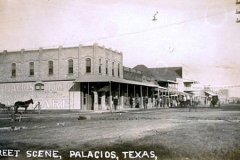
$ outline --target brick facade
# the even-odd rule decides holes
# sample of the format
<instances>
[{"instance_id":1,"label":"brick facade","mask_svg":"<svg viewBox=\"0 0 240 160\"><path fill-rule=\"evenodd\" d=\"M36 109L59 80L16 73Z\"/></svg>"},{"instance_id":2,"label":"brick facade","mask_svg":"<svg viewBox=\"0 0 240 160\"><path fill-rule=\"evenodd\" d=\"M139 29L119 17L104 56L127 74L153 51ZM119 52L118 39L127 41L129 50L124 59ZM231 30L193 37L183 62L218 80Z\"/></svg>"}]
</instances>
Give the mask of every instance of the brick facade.
<instances>
[{"instance_id":1,"label":"brick facade","mask_svg":"<svg viewBox=\"0 0 240 160\"><path fill-rule=\"evenodd\" d=\"M12 105L17 101L24 101L32 98L35 102L40 101L43 109L82 109L81 101L84 99L85 94L81 92L79 87L75 87L74 82L77 78L80 78L85 75L100 75L112 77L123 78L123 60L122 53L106 48L95 43L94 45L86 46L81 45L74 47L70 47L46 48L48 49L41 48L37 50L23 50L10 52L6 51L0 53L0 70L1 74L0 79L0 102L8 105ZM90 72L87 74L87 60L90 60ZM43 88L39 88L38 84L43 85ZM53 63L51 68L48 63ZM52 74L49 74L49 70L52 70ZM69 67L70 61L73 66ZM13 69L13 64L17 66ZM108 71L106 75L106 67ZM106 63L108 60L108 66Z\"/></svg>"},{"instance_id":2,"label":"brick facade","mask_svg":"<svg viewBox=\"0 0 240 160\"><path fill-rule=\"evenodd\" d=\"M42 81L67 80L71 80L86 74L96 74L106 75L106 61L108 61L108 76L113 76L123 78L122 53L108 49L98 46L98 44L94 44L93 46L85 46L79 45L78 47L74 47L64 48L60 46L59 48L47 49L40 48L39 50L31 50L27 51L23 50L19 51L11 52L4 51L3 53L0 53L0 71L2 76L0 78L0 82L13 82ZM86 59L91 59L91 73L86 73ZM71 74L68 73L68 60L73 60L73 73ZM49 67L48 61L53 61L53 74L49 75L48 71ZM30 62L34 62L34 75L30 75ZM12 65L14 62L16 65L16 75L14 78L12 75ZM112 67L114 67L114 75L112 75ZM99 67L101 67L101 73L99 73ZM114 66L111 64L114 63Z\"/></svg>"}]
</instances>

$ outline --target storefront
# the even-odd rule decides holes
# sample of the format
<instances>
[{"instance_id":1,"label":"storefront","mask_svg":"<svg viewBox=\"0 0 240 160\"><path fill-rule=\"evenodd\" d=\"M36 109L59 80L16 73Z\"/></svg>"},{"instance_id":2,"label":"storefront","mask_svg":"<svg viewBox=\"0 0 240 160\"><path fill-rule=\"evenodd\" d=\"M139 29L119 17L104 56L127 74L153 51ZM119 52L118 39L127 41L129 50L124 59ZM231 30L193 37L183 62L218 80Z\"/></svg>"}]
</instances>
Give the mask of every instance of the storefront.
<instances>
[{"instance_id":1,"label":"storefront","mask_svg":"<svg viewBox=\"0 0 240 160\"><path fill-rule=\"evenodd\" d=\"M119 78L106 76L96 75L85 75L75 80L74 85L70 90L74 94L74 104L80 105L82 110L111 110L115 109L113 105L113 99L116 98L118 99L118 104L116 110L120 110L124 108L144 108L144 97L147 97L147 108L156 107L156 101L155 90L164 89L154 84L127 80ZM134 100L133 104L131 104L131 98Z\"/></svg>"}]
</instances>

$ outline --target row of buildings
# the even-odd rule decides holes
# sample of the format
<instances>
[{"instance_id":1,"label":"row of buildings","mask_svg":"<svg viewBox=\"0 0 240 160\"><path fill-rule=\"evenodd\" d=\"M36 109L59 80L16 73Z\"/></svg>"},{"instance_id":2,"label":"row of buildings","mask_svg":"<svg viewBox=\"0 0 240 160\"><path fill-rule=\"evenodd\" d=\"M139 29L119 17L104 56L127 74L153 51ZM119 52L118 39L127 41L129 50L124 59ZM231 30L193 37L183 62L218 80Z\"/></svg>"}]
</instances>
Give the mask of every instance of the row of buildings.
<instances>
[{"instance_id":1,"label":"row of buildings","mask_svg":"<svg viewBox=\"0 0 240 160\"><path fill-rule=\"evenodd\" d=\"M13 51L9 52L5 50L0 55L0 72L2 73L0 79L0 102L7 105L12 105L17 101L25 101L32 98L34 102L40 102L42 109L96 110L107 110L112 109L113 97L118 97L118 109L134 107L158 107L162 104L156 103L157 99L166 97L175 99L182 95L186 96L190 96L194 98L201 97L199 89L192 86L198 82L184 78L185 72L184 66L179 67L159 68L148 68L143 65L139 65L133 68L123 67L123 53L95 44L88 46L81 45L74 47L42 48L35 50L29 50ZM132 105L131 99L135 99Z\"/></svg>"}]
</instances>

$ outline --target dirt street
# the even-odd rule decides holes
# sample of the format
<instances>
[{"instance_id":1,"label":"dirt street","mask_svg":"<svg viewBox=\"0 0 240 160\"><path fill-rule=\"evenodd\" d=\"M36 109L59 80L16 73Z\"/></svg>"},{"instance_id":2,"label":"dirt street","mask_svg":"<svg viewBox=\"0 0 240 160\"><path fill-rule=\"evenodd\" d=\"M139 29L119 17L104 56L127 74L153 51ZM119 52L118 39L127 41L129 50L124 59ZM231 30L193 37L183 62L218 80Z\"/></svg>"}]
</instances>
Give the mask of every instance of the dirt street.
<instances>
[{"instance_id":1,"label":"dirt street","mask_svg":"<svg viewBox=\"0 0 240 160\"><path fill-rule=\"evenodd\" d=\"M190 113L188 108L163 108L144 110L131 110L125 111L97 113L91 112L70 112L66 111L62 112L44 111L40 114L24 114L21 122L11 122L9 114L0 114L1 121L0 126L0 158L5 159L102 159L139 159L159 159L188 160L192 159L201 160L215 160L219 159L226 160L240 160L240 105L226 105L219 108L213 108L199 107L196 111L192 109ZM79 115L88 118L84 120L79 120Z\"/></svg>"}]
</instances>

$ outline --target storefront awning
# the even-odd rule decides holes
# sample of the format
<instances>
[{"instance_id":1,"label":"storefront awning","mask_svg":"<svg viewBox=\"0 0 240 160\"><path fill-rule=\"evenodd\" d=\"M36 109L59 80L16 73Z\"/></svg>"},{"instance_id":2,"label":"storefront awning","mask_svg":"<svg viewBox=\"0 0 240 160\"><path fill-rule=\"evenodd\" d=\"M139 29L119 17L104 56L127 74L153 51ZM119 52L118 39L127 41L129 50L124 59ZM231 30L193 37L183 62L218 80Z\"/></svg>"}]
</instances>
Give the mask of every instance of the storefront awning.
<instances>
[{"instance_id":1,"label":"storefront awning","mask_svg":"<svg viewBox=\"0 0 240 160\"><path fill-rule=\"evenodd\" d=\"M218 95L214 93L209 91L205 91L205 94L213 96L214 96Z\"/></svg>"},{"instance_id":2,"label":"storefront awning","mask_svg":"<svg viewBox=\"0 0 240 160\"><path fill-rule=\"evenodd\" d=\"M183 79L182 78L183 82L190 83L199 83L196 81L187 79Z\"/></svg>"},{"instance_id":3,"label":"storefront awning","mask_svg":"<svg viewBox=\"0 0 240 160\"><path fill-rule=\"evenodd\" d=\"M189 96L193 95L193 94L179 91L176 91L178 92L174 92L179 95Z\"/></svg>"},{"instance_id":4,"label":"storefront awning","mask_svg":"<svg viewBox=\"0 0 240 160\"><path fill-rule=\"evenodd\" d=\"M85 75L83 76L82 76L76 79L75 82L81 82L79 83L88 82L112 82L128 84L138 85L140 86L155 87L161 89L167 89L163 87L161 87L159 86L154 84L141 82L133 81L120 78L107 76L97 75Z\"/></svg>"},{"instance_id":5,"label":"storefront awning","mask_svg":"<svg viewBox=\"0 0 240 160\"><path fill-rule=\"evenodd\" d=\"M170 80L156 80L159 82L163 82L171 84L178 84L178 82Z\"/></svg>"}]
</instances>

